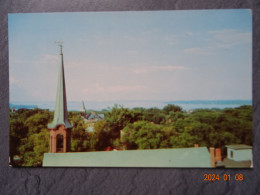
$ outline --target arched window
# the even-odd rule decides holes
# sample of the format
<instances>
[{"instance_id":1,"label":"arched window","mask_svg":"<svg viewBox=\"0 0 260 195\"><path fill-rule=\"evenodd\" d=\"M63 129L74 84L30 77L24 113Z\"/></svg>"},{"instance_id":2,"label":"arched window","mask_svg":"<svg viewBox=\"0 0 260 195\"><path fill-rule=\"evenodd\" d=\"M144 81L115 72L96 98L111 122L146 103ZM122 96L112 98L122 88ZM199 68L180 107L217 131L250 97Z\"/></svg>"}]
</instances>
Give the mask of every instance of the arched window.
<instances>
[{"instance_id":1,"label":"arched window","mask_svg":"<svg viewBox=\"0 0 260 195\"><path fill-rule=\"evenodd\" d=\"M63 152L63 135L62 134L58 134L57 137L57 146L56 144L57 148L57 152Z\"/></svg>"}]
</instances>

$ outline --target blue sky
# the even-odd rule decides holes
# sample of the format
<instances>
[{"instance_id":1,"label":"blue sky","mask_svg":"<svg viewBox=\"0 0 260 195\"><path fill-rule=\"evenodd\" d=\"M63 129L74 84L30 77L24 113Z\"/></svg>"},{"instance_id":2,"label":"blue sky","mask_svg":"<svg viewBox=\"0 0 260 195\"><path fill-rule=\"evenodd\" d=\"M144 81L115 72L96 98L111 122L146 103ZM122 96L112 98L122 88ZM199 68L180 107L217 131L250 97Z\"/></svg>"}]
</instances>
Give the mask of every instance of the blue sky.
<instances>
[{"instance_id":1,"label":"blue sky","mask_svg":"<svg viewBox=\"0 0 260 195\"><path fill-rule=\"evenodd\" d=\"M76 101L145 100L205 100L228 99L252 99L252 15L250 10L207 10L185 11L94 12L78 13L43 13L9 14L8 18L9 32L10 101L55 101L59 60L59 48L53 41L61 40L65 43L63 48L67 95L68 101Z\"/></svg>"}]
</instances>

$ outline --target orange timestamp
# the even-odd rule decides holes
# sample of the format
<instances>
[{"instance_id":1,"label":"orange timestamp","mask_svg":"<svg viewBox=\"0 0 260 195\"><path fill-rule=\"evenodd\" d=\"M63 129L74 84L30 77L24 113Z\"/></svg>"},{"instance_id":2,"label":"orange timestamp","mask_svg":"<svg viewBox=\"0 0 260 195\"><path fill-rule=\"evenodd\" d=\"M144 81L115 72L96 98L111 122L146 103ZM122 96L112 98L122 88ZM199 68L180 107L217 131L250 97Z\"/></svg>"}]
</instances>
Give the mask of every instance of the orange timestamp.
<instances>
[{"instance_id":1,"label":"orange timestamp","mask_svg":"<svg viewBox=\"0 0 260 195\"><path fill-rule=\"evenodd\" d=\"M217 174L204 174L204 181L218 181L220 180L229 181L233 180L238 181L243 181L244 179L244 178L243 174L236 174L232 176L231 174L225 174L221 175Z\"/></svg>"}]
</instances>

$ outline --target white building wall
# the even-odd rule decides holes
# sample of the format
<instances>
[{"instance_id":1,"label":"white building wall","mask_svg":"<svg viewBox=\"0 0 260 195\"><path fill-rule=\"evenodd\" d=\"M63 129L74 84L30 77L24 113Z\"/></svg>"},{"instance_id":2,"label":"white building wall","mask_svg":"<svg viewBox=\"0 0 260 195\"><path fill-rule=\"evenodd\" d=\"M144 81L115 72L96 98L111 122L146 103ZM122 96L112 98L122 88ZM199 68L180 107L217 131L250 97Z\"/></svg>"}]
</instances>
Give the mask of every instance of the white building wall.
<instances>
[{"instance_id":1,"label":"white building wall","mask_svg":"<svg viewBox=\"0 0 260 195\"><path fill-rule=\"evenodd\" d=\"M252 162L252 149L250 149L236 150L229 148L228 149L228 158L235 161L242 161L251 160ZM232 158L231 152L233 152L233 156Z\"/></svg>"}]
</instances>

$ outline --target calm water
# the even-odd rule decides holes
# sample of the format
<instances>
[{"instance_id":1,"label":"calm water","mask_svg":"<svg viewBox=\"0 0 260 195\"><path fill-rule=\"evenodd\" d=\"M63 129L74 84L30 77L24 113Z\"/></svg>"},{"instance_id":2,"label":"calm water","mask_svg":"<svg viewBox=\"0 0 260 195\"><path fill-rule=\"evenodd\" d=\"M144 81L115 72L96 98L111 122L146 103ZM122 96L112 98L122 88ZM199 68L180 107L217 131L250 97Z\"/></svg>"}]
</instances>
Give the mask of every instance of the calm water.
<instances>
[{"instance_id":1,"label":"calm water","mask_svg":"<svg viewBox=\"0 0 260 195\"><path fill-rule=\"evenodd\" d=\"M87 110L100 110L105 109L112 108L115 104L122 105L127 108L141 107L146 108L156 107L161 109L168 104L173 104L177 105L181 107L185 110L191 110L201 108L217 108L221 109L226 108L231 108L238 107L242 105L252 105L252 100L202 100L180 101L150 101L152 100L144 101L136 101L109 101L105 102L89 101L85 101L84 103ZM32 109L35 108L54 110L55 106L55 101L51 102L12 102L9 104L11 108L15 106L15 109L24 108ZM68 110L73 111L80 111L82 107L82 101L68 101Z\"/></svg>"}]
</instances>

